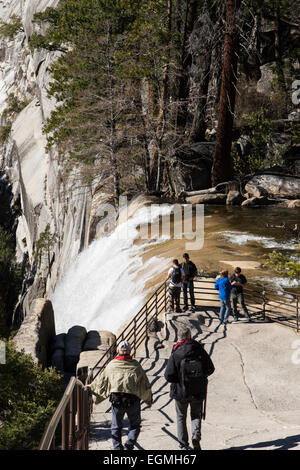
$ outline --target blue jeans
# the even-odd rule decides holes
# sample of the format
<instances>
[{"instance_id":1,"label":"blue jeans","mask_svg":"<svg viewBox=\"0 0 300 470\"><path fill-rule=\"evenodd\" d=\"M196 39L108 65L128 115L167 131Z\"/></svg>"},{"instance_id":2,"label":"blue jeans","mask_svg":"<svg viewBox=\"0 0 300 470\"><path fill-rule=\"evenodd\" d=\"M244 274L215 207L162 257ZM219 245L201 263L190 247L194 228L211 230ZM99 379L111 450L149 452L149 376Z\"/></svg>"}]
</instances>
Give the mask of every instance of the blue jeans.
<instances>
[{"instance_id":1,"label":"blue jeans","mask_svg":"<svg viewBox=\"0 0 300 470\"><path fill-rule=\"evenodd\" d=\"M231 306L230 299L224 300L220 299L221 305L219 316L219 320L222 322L226 323L231 310ZM225 316L224 314L225 312Z\"/></svg>"},{"instance_id":2,"label":"blue jeans","mask_svg":"<svg viewBox=\"0 0 300 470\"><path fill-rule=\"evenodd\" d=\"M122 439L122 433L123 419L126 413L128 417L130 424L129 431L125 445L131 448L133 448L136 442L140 432L141 424L141 409L140 400L135 400L133 404L128 408L118 407L112 406L112 416L111 431L112 439L114 450L123 450Z\"/></svg>"},{"instance_id":3,"label":"blue jeans","mask_svg":"<svg viewBox=\"0 0 300 470\"><path fill-rule=\"evenodd\" d=\"M183 293L184 305L187 306L188 306L188 297L187 292L189 289L190 298L191 302L191 306L195 306L194 289L194 284L193 280L185 280L183 283Z\"/></svg>"}]
</instances>

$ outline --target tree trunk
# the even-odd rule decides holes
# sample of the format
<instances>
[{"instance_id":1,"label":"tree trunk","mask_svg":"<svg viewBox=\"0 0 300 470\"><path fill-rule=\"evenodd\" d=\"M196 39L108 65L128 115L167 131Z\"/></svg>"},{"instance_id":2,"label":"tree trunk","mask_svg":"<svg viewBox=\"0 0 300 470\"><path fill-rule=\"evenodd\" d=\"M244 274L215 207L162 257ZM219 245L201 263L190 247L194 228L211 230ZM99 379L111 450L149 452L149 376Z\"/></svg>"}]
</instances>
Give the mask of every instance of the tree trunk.
<instances>
[{"instance_id":1,"label":"tree trunk","mask_svg":"<svg viewBox=\"0 0 300 470\"><path fill-rule=\"evenodd\" d=\"M181 67L178 90L178 100L179 104L178 106L177 125L182 128L184 128L186 124L187 118L187 114L189 91L189 74L188 72L192 62L192 57L188 50L188 44L189 38L193 30L197 15L199 0L188 0L186 7L186 17L184 31L182 50L181 61Z\"/></svg>"},{"instance_id":2,"label":"tree trunk","mask_svg":"<svg viewBox=\"0 0 300 470\"><path fill-rule=\"evenodd\" d=\"M239 35L236 20L236 16L241 4L241 0L226 0L226 27L223 64L222 78L220 98L218 114L218 124L216 140L216 146L212 171L212 184L214 186L221 182L231 179L233 174L232 160L231 155L232 133L234 118L234 113L236 92L237 72L239 41Z\"/></svg>"},{"instance_id":3,"label":"tree trunk","mask_svg":"<svg viewBox=\"0 0 300 470\"><path fill-rule=\"evenodd\" d=\"M163 137L165 121L165 115L169 92L169 71L170 53L170 49L168 49L167 60L163 71L161 92L159 110L157 120L156 135L150 162L150 185L151 189L160 190L160 183L162 174L161 169L162 167L161 162L162 158L160 150L162 137ZM172 26L172 12L173 8L172 0L168 0L167 25L167 29L171 34Z\"/></svg>"},{"instance_id":4,"label":"tree trunk","mask_svg":"<svg viewBox=\"0 0 300 470\"><path fill-rule=\"evenodd\" d=\"M197 99L197 102L192 125L189 137L189 142L200 142L205 140L206 124L206 110L210 77L210 73L212 53L210 50L207 55L206 66L203 74L203 78L200 85L199 90L199 95Z\"/></svg>"}]
</instances>

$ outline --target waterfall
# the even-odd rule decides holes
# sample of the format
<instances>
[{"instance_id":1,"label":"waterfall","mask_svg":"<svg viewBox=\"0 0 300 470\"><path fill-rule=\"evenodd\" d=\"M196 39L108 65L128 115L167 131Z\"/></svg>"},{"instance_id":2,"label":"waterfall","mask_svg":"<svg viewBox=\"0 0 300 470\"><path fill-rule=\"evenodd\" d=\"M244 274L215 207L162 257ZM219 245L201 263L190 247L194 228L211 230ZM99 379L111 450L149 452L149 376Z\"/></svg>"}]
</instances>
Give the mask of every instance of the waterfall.
<instances>
[{"instance_id":1,"label":"waterfall","mask_svg":"<svg viewBox=\"0 0 300 470\"><path fill-rule=\"evenodd\" d=\"M84 326L88 330L108 330L115 333L124 322L134 316L142 306L146 297L145 285L148 280L167 270L169 264L167 259L153 257L144 264L142 256L145 250L150 250L152 245L165 241L165 236L154 240L146 240L138 244L133 243L140 237L138 229L141 224L152 223L160 217L169 214L173 206L167 205L144 207L138 210L133 217L117 226L112 233L96 240L75 259L57 286L53 294L52 299L55 314L56 330L57 334L65 332L74 325Z\"/></svg>"}]
</instances>

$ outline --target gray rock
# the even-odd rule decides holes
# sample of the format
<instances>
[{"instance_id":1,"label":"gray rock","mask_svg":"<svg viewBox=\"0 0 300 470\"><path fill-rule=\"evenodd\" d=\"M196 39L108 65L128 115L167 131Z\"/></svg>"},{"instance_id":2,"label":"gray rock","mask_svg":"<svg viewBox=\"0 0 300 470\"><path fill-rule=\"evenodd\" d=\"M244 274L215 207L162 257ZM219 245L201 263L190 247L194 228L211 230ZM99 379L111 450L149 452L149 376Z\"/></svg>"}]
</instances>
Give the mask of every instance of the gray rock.
<instances>
[{"instance_id":1,"label":"gray rock","mask_svg":"<svg viewBox=\"0 0 300 470\"><path fill-rule=\"evenodd\" d=\"M18 351L24 350L24 352L31 355L35 361L45 367L49 367L51 360L51 346L55 337L55 325L54 314L51 301L44 299L36 299L32 304L30 314L26 317L14 339L15 346Z\"/></svg>"},{"instance_id":2,"label":"gray rock","mask_svg":"<svg viewBox=\"0 0 300 470\"><path fill-rule=\"evenodd\" d=\"M253 196L258 197L266 195L277 197L296 199L300 197L300 178L296 177L289 176L273 175L262 174L254 176L245 186L245 191L249 193Z\"/></svg>"},{"instance_id":3,"label":"gray rock","mask_svg":"<svg viewBox=\"0 0 300 470\"><path fill-rule=\"evenodd\" d=\"M66 337L65 346L65 370L72 373L76 373L76 366L79 360L80 354L81 353L83 344L87 335L87 331L84 327L76 325L69 329Z\"/></svg>"},{"instance_id":4,"label":"gray rock","mask_svg":"<svg viewBox=\"0 0 300 470\"><path fill-rule=\"evenodd\" d=\"M229 205L239 205L243 202L244 198L242 194L238 191L234 190L232 190L228 192L226 200L226 204Z\"/></svg>"},{"instance_id":5,"label":"gray rock","mask_svg":"<svg viewBox=\"0 0 300 470\"><path fill-rule=\"evenodd\" d=\"M221 205L226 203L226 198L227 198L226 194L218 193L208 193L206 194L202 194L189 197L186 198L186 202L192 204L214 204Z\"/></svg>"}]
</instances>

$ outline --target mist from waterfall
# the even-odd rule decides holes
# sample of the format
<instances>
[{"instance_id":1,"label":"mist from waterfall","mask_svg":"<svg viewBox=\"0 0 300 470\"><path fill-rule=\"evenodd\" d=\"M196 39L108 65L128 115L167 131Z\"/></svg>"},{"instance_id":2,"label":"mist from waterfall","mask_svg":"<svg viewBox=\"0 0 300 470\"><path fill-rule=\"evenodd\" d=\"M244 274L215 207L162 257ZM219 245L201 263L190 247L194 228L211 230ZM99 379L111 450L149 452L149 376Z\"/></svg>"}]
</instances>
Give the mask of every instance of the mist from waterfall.
<instances>
[{"instance_id":1,"label":"mist from waterfall","mask_svg":"<svg viewBox=\"0 0 300 470\"><path fill-rule=\"evenodd\" d=\"M139 244L134 243L139 237L138 227L142 224L154 222L158 217L169 214L173 206L167 205L144 207L140 209L129 219L116 227L112 233L96 240L75 259L56 288L52 298L55 315L56 329L57 334L67 332L69 328L75 325L82 325L88 330L108 330L115 333L124 322L134 316L142 306L146 297L145 285L148 280L164 271L168 268L168 259L154 257L143 263L142 254L154 244L163 242L166 238L159 238L155 240L146 240Z\"/></svg>"}]
</instances>

